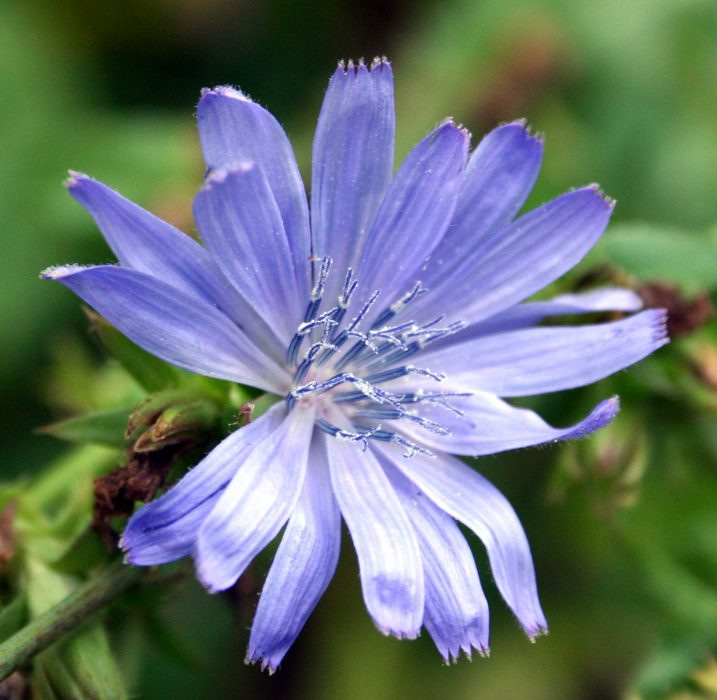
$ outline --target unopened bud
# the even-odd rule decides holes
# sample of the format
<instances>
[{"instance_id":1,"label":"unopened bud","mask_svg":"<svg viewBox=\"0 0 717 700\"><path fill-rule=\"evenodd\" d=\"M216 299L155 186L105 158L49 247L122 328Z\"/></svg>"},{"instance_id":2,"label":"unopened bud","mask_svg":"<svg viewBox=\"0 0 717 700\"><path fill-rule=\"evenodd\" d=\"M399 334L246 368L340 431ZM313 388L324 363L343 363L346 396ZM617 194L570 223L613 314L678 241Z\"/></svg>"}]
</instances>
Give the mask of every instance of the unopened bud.
<instances>
[{"instance_id":1,"label":"unopened bud","mask_svg":"<svg viewBox=\"0 0 717 700\"><path fill-rule=\"evenodd\" d=\"M143 433L135 443L134 448L136 452L156 450L175 443L183 441L210 431L215 427L220 414L219 408L215 402L204 398L196 398L191 400L168 406L157 416L150 428Z\"/></svg>"},{"instance_id":2,"label":"unopened bud","mask_svg":"<svg viewBox=\"0 0 717 700\"><path fill-rule=\"evenodd\" d=\"M127 427L126 436L130 438L139 428L149 426L155 423L159 415L171 408L201 400L207 400L202 397L198 397L196 392L188 389L170 389L151 394L139 404L130 414Z\"/></svg>"},{"instance_id":3,"label":"unopened bud","mask_svg":"<svg viewBox=\"0 0 717 700\"><path fill-rule=\"evenodd\" d=\"M549 496L552 501L562 501L571 493L580 490L586 494L599 516L610 517L619 510L633 505L639 496L642 479L647 463L647 445L644 430L634 420L631 426L623 415L623 421L610 425L596 434L588 441L573 442L565 445L550 487Z\"/></svg>"}]
</instances>

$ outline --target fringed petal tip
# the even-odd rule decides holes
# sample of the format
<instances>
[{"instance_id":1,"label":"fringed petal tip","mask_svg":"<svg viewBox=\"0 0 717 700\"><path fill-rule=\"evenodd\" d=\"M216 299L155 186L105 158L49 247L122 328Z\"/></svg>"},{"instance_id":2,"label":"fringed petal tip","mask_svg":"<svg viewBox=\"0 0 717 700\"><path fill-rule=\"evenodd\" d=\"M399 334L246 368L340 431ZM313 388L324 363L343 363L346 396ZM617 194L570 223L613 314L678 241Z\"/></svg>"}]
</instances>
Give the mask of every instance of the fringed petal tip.
<instances>
[{"instance_id":1,"label":"fringed petal tip","mask_svg":"<svg viewBox=\"0 0 717 700\"><path fill-rule=\"evenodd\" d=\"M455 121L454 118L449 116L438 123L433 132L433 138L451 133L456 135L463 139L466 152L469 147L472 136L471 132L463 125Z\"/></svg>"},{"instance_id":2,"label":"fringed petal tip","mask_svg":"<svg viewBox=\"0 0 717 700\"><path fill-rule=\"evenodd\" d=\"M268 659L260 653L254 653L248 652L244 660L245 665L251 665L260 664L260 669L265 672L270 676L274 675L278 669L281 660Z\"/></svg>"},{"instance_id":3,"label":"fringed petal tip","mask_svg":"<svg viewBox=\"0 0 717 700\"><path fill-rule=\"evenodd\" d=\"M447 666L457 665L462 655L468 663L473 661L473 655L474 651L480 658L489 658L491 649L475 644L469 645L462 645L458 648L447 650L440 650L444 665Z\"/></svg>"},{"instance_id":4,"label":"fringed petal tip","mask_svg":"<svg viewBox=\"0 0 717 700\"><path fill-rule=\"evenodd\" d=\"M52 266L47 268L40 273L39 277L43 280L61 281L64 278L90 268L92 266L85 266L77 264L66 264L68 265Z\"/></svg>"},{"instance_id":5,"label":"fringed petal tip","mask_svg":"<svg viewBox=\"0 0 717 700\"><path fill-rule=\"evenodd\" d=\"M223 85L212 88L202 88L200 92L200 104L206 100L210 100L214 98L228 98L240 100L245 102L249 102L252 100L240 90L230 85Z\"/></svg>"},{"instance_id":6,"label":"fringed petal tip","mask_svg":"<svg viewBox=\"0 0 717 700\"><path fill-rule=\"evenodd\" d=\"M161 542L153 542L151 538L153 533L147 533L136 527L134 530L125 530L119 541L118 546L123 553L123 562L128 565L138 567L148 567L166 563L181 558L182 554L171 555L171 549L164 548Z\"/></svg>"},{"instance_id":7,"label":"fringed petal tip","mask_svg":"<svg viewBox=\"0 0 717 700\"><path fill-rule=\"evenodd\" d=\"M136 565L132 559L132 554L131 549L125 537L126 529L120 536L118 543L118 547L123 554L123 562L127 565Z\"/></svg>"},{"instance_id":8,"label":"fringed petal tip","mask_svg":"<svg viewBox=\"0 0 717 700\"><path fill-rule=\"evenodd\" d=\"M420 627L414 630L400 630L380 624L374 620L374 623L379 632L385 637L391 636L401 640L416 640L420 635Z\"/></svg>"},{"instance_id":9,"label":"fringed petal tip","mask_svg":"<svg viewBox=\"0 0 717 700\"><path fill-rule=\"evenodd\" d=\"M68 190L72 190L79 186L84 182L92 180L89 176L83 173L77 171L69 170L68 173L68 177L64 180L63 184Z\"/></svg>"},{"instance_id":10,"label":"fringed petal tip","mask_svg":"<svg viewBox=\"0 0 717 700\"><path fill-rule=\"evenodd\" d=\"M125 553L125 561L127 561L127 555L129 555L129 551L130 547L127 542L126 533L127 529L125 527L125 531L120 535L118 543L118 548Z\"/></svg>"},{"instance_id":11,"label":"fringed petal tip","mask_svg":"<svg viewBox=\"0 0 717 700\"><path fill-rule=\"evenodd\" d=\"M151 561L143 561L141 555L134 551L133 550L134 546L136 543L136 538L132 537L131 532L129 539L126 535L127 531L125 530L120 537L118 544L118 548L123 552L123 563L130 566L141 567L146 567L154 565L159 562Z\"/></svg>"},{"instance_id":12,"label":"fringed petal tip","mask_svg":"<svg viewBox=\"0 0 717 700\"><path fill-rule=\"evenodd\" d=\"M379 57L375 57L371 63L367 64L363 57L355 61L349 58L346 62L342 59L338 61L337 68L333 76L357 76L360 74L364 74L377 72L382 73L384 71L390 75L392 71L390 61L384 56Z\"/></svg>"},{"instance_id":13,"label":"fringed petal tip","mask_svg":"<svg viewBox=\"0 0 717 700\"><path fill-rule=\"evenodd\" d=\"M547 625L544 621L531 625L521 625L531 644L532 643L536 643L537 639L542 636L547 636L549 632Z\"/></svg>"},{"instance_id":14,"label":"fringed petal tip","mask_svg":"<svg viewBox=\"0 0 717 700\"><path fill-rule=\"evenodd\" d=\"M649 311L653 316L653 340L656 345L655 349L670 342L667 323L668 321L668 309L660 308L658 309L653 309Z\"/></svg>"},{"instance_id":15,"label":"fringed petal tip","mask_svg":"<svg viewBox=\"0 0 717 700\"><path fill-rule=\"evenodd\" d=\"M144 533L140 527L132 527L137 515L130 519L129 523L121 535L118 544L118 548L124 553L123 560L127 564L138 566L143 564L138 560L136 552L133 551L136 545L141 542Z\"/></svg>"},{"instance_id":16,"label":"fringed petal tip","mask_svg":"<svg viewBox=\"0 0 717 700\"><path fill-rule=\"evenodd\" d=\"M524 137L526 142L532 141L543 146L545 139L544 133L537 131L533 132L531 127L526 118L521 118L512 121L499 124L498 129L514 129L521 132Z\"/></svg>"},{"instance_id":17,"label":"fringed petal tip","mask_svg":"<svg viewBox=\"0 0 717 700\"><path fill-rule=\"evenodd\" d=\"M449 645L444 643L436 645L445 665L456 665L463 655L467 661L472 662L474 652L484 659L490 657L490 650L488 644L480 638L484 636L479 626L471 625L465 629L463 638L455 641Z\"/></svg>"},{"instance_id":18,"label":"fringed petal tip","mask_svg":"<svg viewBox=\"0 0 717 700\"><path fill-rule=\"evenodd\" d=\"M604 206L607 211L611 214L616 205L616 200L606 195L598 183L592 183L583 187L575 188L570 192L581 192L592 193Z\"/></svg>"},{"instance_id":19,"label":"fringed petal tip","mask_svg":"<svg viewBox=\"0 0 717 700\"><path fill-rule=\"evenodd\" d=\"M139 560L137 558L132 551L125 551L123 557L123 563L129 566L138 567L145 567L157 565L154 563L146 563Z\"/></svg>"}]
</instances>

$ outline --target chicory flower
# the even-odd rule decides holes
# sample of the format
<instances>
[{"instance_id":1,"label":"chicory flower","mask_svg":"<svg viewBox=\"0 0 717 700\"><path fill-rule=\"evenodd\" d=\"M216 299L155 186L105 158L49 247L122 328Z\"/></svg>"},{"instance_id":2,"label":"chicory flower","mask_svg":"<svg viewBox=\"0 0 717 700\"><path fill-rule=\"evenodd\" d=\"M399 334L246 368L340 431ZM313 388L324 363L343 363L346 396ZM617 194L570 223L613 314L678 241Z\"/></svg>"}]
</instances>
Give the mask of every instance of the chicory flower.
<instances>
[{"instance_id":1,"label":"chicory flower","mask_svg":"<svg viewBox=\"0 0 717 700\"><path fill-rule=\"evenodd\" d=\"M288 138L272 115L239 91L227 86L204 91L196 111L208 175L194 202L194 217L204 246L89 177L73 173L68 190L92 214L120 265L55 267L42 274L67 286L142 348L173 364L196 373L256 387L281 398L266 414L226 438L165 495L137 511L121 539L130 563L145 567L192 555L200 581L212 592L230 588L261 549L285 529L256 610L247 659L274 671L333 577L339 553L341 519L345 521L357 552L365 606L381 632L413 639L424 624L445 660L488 649L488 607L470 549L455 521L463 523L483 540L498 589L531 639L545 630L530 550L518 518L505 498L476 471L452 455L476 456L586 435L610 422L619 408L616 396L602 402L578 425L555 429L531 411L511 406L507 398L547 393L589 384L635 363L666 342L664 312L650 309L607 324L541 327L545 317L604 311L636 312L641 301L629 290L607 289L532 303L525 300L575 266L602 236L614 206L595 186L573 190L516 219L541 167L542 142L519 121L495 128L470 153L468 131L447 119L416 145L393 176L394 112L392 69L387 61L340 65L330 80L314 140L310 207Z\"/></svg>"}]
</instances>

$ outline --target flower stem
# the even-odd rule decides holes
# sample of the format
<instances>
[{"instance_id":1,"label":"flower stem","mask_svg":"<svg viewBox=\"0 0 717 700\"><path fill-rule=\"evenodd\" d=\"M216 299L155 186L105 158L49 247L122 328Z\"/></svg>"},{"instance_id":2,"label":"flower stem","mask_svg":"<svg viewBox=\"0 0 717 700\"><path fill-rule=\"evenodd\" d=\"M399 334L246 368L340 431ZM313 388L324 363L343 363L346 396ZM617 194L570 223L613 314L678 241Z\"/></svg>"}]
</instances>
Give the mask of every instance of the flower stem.
<instances>
[{"instance_id":1,"label":"flower stem","mask_svg":"<svg viewBox=\"0 0 717 700\"><path fill-rule=\"evenodd\" d=\"M0 681L4 679L33 656L76 628L93 614L137 583L145 572L139 568L129 566L118 560L108 566L83 584L67 597L32 621L0 645Z\"/></svg>"}]
</instances>

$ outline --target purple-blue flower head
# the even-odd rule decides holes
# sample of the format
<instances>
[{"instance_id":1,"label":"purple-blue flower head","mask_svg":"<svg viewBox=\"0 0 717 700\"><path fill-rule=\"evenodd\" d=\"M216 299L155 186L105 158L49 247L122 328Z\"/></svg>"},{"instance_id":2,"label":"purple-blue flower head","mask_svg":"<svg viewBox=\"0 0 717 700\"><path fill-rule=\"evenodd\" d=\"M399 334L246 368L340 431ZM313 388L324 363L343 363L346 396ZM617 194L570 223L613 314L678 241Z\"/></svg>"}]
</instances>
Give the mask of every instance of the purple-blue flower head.
<instances>
[{"instance_id":1,"label":"purple-blue flower head","mask_svg":"<svg viewBox=\"0 0 717 700\"><path fill-rule=\"evenodd\" d=\"M199 374L249 385L281 398L263 416L226 438L165 495L140 509L129 522L122 539L129 563L145 567L192 555L200 581L212 592L230 588L258 553L284 530L252 624L247 660L275 670L334 575L344 519L356 550L365 605L379 630L401 638L415 638L424 624L445 660L488 649L488 608L470 550L456 520L474 532L485 545L496 585L530 638L546 631L529 546L514 510L496 488L454 455L478 456L586 435L610 422L618 410L617 397L607 399L580 423L566 428L551 427L532 411L512 406L506 399L548 393L589 384L633 364L666 342L664 311L646 310L611 323L541 327L544 318L605 311L638 312L641 302L628 290L610 288L537 302L524 301L577 264L604 233L614 205L593 186L573 190L516 219L540 169L543 143L519 121L495 128L471 152L468 132L447 119L415 146L394 176L394 110L392 69L387 61L340 65L330 80L314 140L310 202L286 134L271 114L237 90L225 86L203 92L196 114L208 175L195 200L193 213L203 245L88 177L72 174L69 191L90 212L119 260L119 265L51 267L43 277L62 282L142 348L173 364Z\"/></svg>"}]
</instances>

